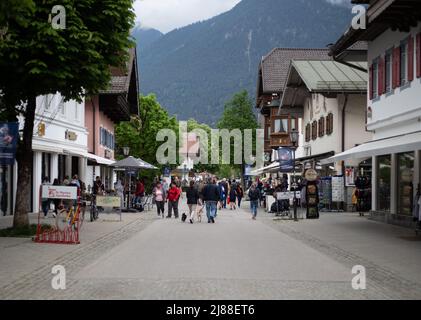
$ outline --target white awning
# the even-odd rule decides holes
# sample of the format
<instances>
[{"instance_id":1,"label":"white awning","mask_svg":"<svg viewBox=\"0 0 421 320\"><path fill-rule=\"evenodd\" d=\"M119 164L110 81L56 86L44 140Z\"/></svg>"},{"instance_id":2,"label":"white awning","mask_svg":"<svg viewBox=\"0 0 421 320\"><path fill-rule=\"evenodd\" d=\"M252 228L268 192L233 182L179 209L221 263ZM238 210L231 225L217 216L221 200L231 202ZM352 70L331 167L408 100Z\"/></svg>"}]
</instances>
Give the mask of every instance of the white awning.
<instances>
[{"instance_id":1,"label":"white awning","mask_svg":"<svg viewBox=\"0 0 421 320\"><path fill-rule=\"evenodd\" d=\"M116 161L105 158L89 153L87 153L87 158L95 161L99 164L107 165L107 166L112 164Z\"/></svg>"},{"instance_id":2,"label":"white awning","mask_svg":"<svg viewBox=\"0 0 421 320\"><path fill-rule=\"evenodd\" d=\"M321 160L321 164L332 162L351 159L360 159L383 155L413 151L417 150L421 150L421 132L415 132L417 133L412 133L384 139L371 141L360 145L346 151L342 153L336 155L325 160Z\"/></svg>"}]
</instances>

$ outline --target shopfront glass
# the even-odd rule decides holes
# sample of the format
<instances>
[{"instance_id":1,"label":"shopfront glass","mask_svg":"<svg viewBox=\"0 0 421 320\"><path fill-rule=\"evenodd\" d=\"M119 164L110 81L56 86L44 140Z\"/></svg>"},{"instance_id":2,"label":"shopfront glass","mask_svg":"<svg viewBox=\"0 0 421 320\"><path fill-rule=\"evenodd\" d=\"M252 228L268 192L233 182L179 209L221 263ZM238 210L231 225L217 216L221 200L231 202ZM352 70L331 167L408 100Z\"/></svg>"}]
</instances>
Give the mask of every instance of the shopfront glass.
<instances>
[{"instance_id":1,"label":"shopfront glass","mask_svg":"<svg viewBox=\"0 0 421 320\"><path fill-rule=\"evenodd\" d=\"M397 210L398 214L403 215L412 215L413 199L414 164L415 156L414 152L398 154L398 206Z\"/></svg>"},{"instance_id":2,"label":"shopfront glass","mask_svg":"<svg viewBox=\"0 0 421 320\"><path fill-rule=\"evenodd\" d=\"M388 155L378 157L378 179L377 183L378 187L377 192L377 210L382 211L390 211L390 203L391 191L390 187L391 183L391 157L392 156Z\"/></svg>"},{"instance_id":3,"label":"shopfront glass","mask_svg":"<svg viewBox=\"0 0 421 320\"><path fill-rule=\"evenodd\" d=\"M11 198L11 167L9 166L0 166L0 215L5 215L10 214Z\"/></svg>"}]
</instances>

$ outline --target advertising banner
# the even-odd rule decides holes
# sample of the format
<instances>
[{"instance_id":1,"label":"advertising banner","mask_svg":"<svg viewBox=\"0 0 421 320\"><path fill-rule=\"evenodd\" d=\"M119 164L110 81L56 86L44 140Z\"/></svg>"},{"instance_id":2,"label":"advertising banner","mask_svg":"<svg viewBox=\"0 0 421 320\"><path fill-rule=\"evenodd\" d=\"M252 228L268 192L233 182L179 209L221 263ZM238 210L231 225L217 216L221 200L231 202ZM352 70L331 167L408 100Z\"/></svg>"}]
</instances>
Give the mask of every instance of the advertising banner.
<instances>
[{"instance_id":1,"label":"advertising banner","mask_svg":"<svg viewBox=\"0 0 421 320\"><path fill-rule=\"evenodd\" d=\"M121 205L121 199L120 197L112 196L97 196L96 199L96 205L102 207L120 207Z\"/></svg>"},{"instance_id":2,"label":"advertising banner","mask_svg":"<svg viewBox=\"0 0 421 320\"><path fill-rule=\"evenodd\" d=\"M19 136L19 126L17 122L15 123L0 122L0 165L13 165L15 160L17 144Z\"/></svg>"},{"instance_id":3,"label":"advertising banner","mask_svg":"<svg viewBox=\"0 0 421 320\"><path fill-rule=\"evenodd\" d=\"M353 167L346 167L345 170L346 185L347 187L351 186L355 186L355 171Z\"/></svg>"},{"instance_id":4,"label":"advertising banner","mask_svg":"<svg viewBox=\"0 0 421 320\"><path fill-rule=\"evenodd\" d=\"M290 200L294 199L294 191L289 191L291 192L279 192L276 194L277 200ZM296 191L295 194L297 199L301 198L301 193L300 191Z\"/></svg>"},{"instance_id":5,"label":"advertising banner","mask_svg":"<svg viewBox=\"0 0 421 320\"><path fill-rule=\"evenodd\" d=\"M293 151L293 149L289 148L279 148L278 151L278 160L280 164L280 172L285 172L285 173L294 171Z\"/></svg>"},{"instance_id":6,"label":"advertising banner","mask_svg":"<svg viewBox=\"0 0 421 320\"><path fill-rule=\"evenodd\" d=\"M332 177L332 201L335 202L344 202L345 200L344 178L343 176L342 176L336 176Z\"/></svg>"},{"instance_id":7,"label":"advertising banner","mask_svg":"<svg viewBox=\"0 0 421 320\"><path fill-rule=\"evenodd\" d=\"M60 186L50 185L43 185L42 188L42 198L45 199L57 199L76 200L77 198L77 187Z\"/></svg>"}]
</instances>

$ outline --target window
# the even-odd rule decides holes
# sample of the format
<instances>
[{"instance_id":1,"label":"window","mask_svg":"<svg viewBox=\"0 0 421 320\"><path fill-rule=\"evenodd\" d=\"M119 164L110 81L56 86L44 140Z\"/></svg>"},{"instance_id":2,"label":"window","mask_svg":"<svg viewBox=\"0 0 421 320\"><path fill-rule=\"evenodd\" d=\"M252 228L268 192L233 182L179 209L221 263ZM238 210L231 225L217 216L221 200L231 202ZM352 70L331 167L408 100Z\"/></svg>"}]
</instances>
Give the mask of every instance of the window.
<instances>
[{"instance_id":1,"label":"window","mask_svg":"<svg viewBox=\"0 0 421 320\"><path fill-rule=\"evenodd\" d=\"M75 116L74 114L75 117L75 120L78 120L79 118L79 106L78 102L75 102L74 107Z\"/></svg>"},{"instance_id":2,"label":"window","mask_svg":"<svg viewBox=\"0 0 421 320\"><path fill-rule=\"evenodd\" d=\"M401 44L400 49L400 84L401 86L405 85L408 81L408 72L407 74L408 66L408 42L406 41Z\"/></svg>"},{"instance_id":3,"label":"window","mask_svg":"<svg viewBox=\"0 0 421 320\"><path fill-rule=\"evenodd\" d=\"M325 118L323 117L319 119L318 124L319 129L318 131L318 135L319 137L323 137L325 134Z\"/></svg>"},{"instance_id":4,"label":"window","mask_svg":"<svg viewBox=\"0 0 421 320\"><path fill-rule=\"evenodd\" d=\"M62 96L60 99L59 106L59 110L61 115L64 116L65 116L66 111L65 110L65 106L64 99Z\"/></svg>"},{"instance_id":5,"label":"window","mask_svg":"<svg viewBox=\"0 0 421 320\"><path fill-rule=\"evenodd\" d=\"M317 139L318 131L317 133L318 124L317 126L317 121L313 121L312 126L311 132L312 138L312 140L316 140Z\"/></svg>"},{"instance_id":6,"label":"window","mask_svg":"<svg viewBox=\"0 0 421 320\"><path fill-rule=\"evenodd\" d=\"M282 119L275 119L274 122L274 133L287 133L288 131L288 119L286 118Z\"/></svg>"},{"instance_id":7,"label":"window","mask_svg":"<svg viewBox=\"0 0 421 320\"><path fill-rule=\"evenodd\" d=\"M267 134L266 132L267 136L266 134L266 140L269 140L270 138L271 130L271 126L268 126L267 129Z\"/></svg>"},{"instance_id":8,"label":"window","mask_svg":"<svg viewBox=\"0 0 421 320\"><path fill-rule=\"evenodd\" d=\"M326 118L326 134L329 135L333 133L333 115L331 112Z\"/></svg>"},{"instance_id":9,"label":"window","mask_svg":"<svg viewBox=\"0 0 421 320\"><path fill-rule=\"evenodd\" d=\"M280 132L281 126L281 120L279 119L275 119L274 122L274 133Z\"/></svg>"},{"instance_id":10,"label":"window","mask_svg":"<svg viewBox=\"0 0 421 320\"><path fill-rule=\"evenodd\" d=\"M307 124L305 130L305 141L308 142L310 141L311 135L311 128L310 124Z\"/></svg>"},{"instance_id":11,"label":"window","mask_svg":"<svg viewBox=\"0 0 421 320\"><path fill-rule=\"evenodd\" d=\"M385 56L385 91L386 93L390 93L392 89L392 56L391 51L388 51Z\"/></svg>"}]
</instances>

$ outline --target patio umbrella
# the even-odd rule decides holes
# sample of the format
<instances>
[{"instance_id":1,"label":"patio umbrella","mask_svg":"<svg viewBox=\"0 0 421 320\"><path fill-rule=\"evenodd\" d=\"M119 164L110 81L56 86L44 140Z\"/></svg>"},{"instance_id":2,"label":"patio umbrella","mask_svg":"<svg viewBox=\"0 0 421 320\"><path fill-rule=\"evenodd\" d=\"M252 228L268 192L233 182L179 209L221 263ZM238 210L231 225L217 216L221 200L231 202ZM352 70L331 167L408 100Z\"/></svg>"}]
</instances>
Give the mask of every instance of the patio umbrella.
<instances>
[{"instance_id":1,"label":"patio umbrella","mask_svg":"<svg viewBox=\"0 0 421 320\"><path fill-rule=\"evenodd\" d=\"M115 162L112 166L118 169L135 170L145 169L146 170L153 170L158 169L158 168L146 162L141 159L133 157L134 156L130 156L122 160ZM130 192L128 193L127 208L127 212L130 212ZM129 187L131 184L131 174L129 174Z\"/></svg>"},{"instance_id":2,"label":"patio umbrella","mask_svg":"<svg viewBox=\"0 0 421 320\"><path fill-rule=\"evenodd\" d=\"M133 157L134 156L130 156L122 160L115 162L112 166L117 168L132 169L146 169L153 170L158 169L158 168L146 162L141 159Z\"/></svg>"}]
</instances>

